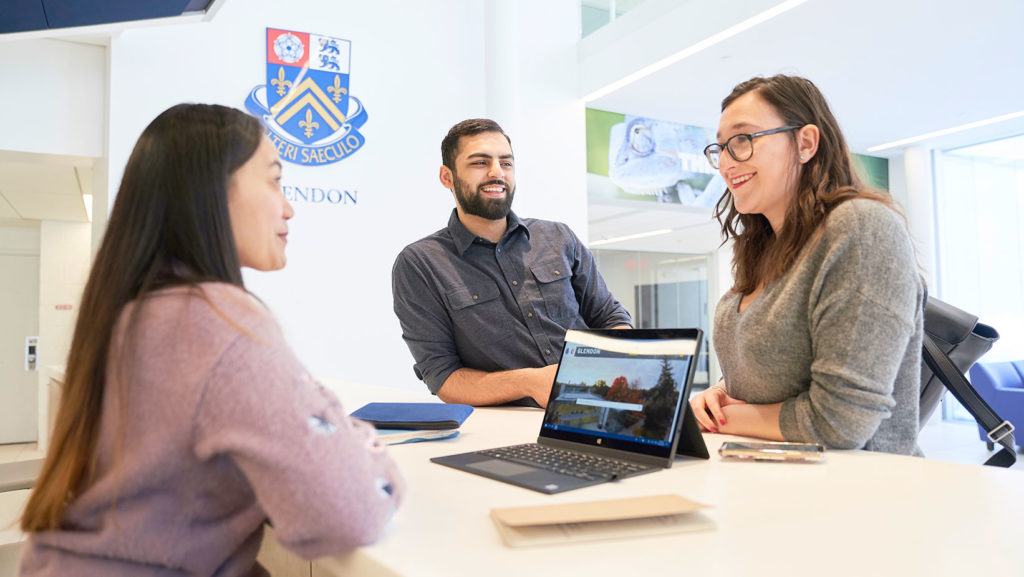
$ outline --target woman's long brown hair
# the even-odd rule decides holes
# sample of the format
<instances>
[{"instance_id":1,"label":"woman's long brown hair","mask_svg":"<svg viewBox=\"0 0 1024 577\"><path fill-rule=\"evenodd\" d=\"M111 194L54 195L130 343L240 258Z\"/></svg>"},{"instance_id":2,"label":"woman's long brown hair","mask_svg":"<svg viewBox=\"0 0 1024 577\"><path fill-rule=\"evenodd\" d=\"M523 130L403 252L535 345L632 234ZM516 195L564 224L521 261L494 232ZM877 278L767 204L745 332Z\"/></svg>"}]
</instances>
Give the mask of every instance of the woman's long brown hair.
<instances>
[{"instance_id":1,"label":"woman's long brown hair","mask_svg":"<svg viewBox=\"0 0 1024 577\"><path fill-rule=\"evenodd\" d=\"M140 302L152 291L174 285L193 285L210 280L244 286L228 213L227 186L230 175L255 153L263 131L257 119L237 110L217 105L181 104L162 112L142 133L127 164L100 249L97 254L82 297L66 367L63 392L47 457L21 519L21 530L31 532L59 529L65 508L92 483L107 375L113 367L108 367L115 325L128 302Z\"/></svg>"},{"instance_id":2,"label":"woman's long brown hair","mask_svg":"<svg viewBox=\"0 0 1024 577\"><path fill-rule=\"evenodd\" d=\"M812 82L804 78L782 75L767 78L757 77L740 84L722 102L722 111L743 95L754 92L771 105L782 118L785 125L798 126L813 124L819 128L819 142L816 154L798 170L797 184L784 218L784 223L777 237L766 217L759 214L741 214L735 208L731 191L727 190L717 204L715 215L721 224L724 240L734 239L733 273L734 283L732 290L741 294L747 294L783 275L793 264L801 251L836 206L853 198L867 198L882 202L895 210L894 204L889 196L865 188L853 170L849 151L841 130L823 95ZM797 142L795 133L789 133L793 143ZM793 161L796 166L796 149L794 145Z\"/></svg>"}]
</instances>

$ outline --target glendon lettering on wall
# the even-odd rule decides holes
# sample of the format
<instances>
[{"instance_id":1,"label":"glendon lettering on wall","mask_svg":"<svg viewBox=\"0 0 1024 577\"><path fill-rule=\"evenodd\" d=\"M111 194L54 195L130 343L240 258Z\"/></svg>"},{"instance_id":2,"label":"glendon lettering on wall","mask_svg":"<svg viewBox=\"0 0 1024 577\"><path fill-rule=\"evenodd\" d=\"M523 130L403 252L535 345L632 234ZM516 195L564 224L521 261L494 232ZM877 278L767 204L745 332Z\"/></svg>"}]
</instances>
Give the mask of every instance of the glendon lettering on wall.
<instances>
[{"instance_id":1,"label":"glendon lettering on wall","mask_svg":"<svg viewBox=\"0 0 1024 577\"><path fill-rule=\"evenodd\" d=\"M286 185L282 187L285 198L292 203L300 203L342 205L358 205L358 191L326 187L294 186Z\"/></svg>"}]
</instances>

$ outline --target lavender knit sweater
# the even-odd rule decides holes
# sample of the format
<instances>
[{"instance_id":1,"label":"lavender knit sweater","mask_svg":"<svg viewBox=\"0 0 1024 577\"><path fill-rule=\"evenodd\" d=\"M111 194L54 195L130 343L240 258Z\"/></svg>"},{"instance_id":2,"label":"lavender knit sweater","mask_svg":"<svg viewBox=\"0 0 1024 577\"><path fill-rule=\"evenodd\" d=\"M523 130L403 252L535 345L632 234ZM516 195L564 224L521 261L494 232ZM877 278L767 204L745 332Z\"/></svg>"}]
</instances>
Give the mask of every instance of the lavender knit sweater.
<instances>
[{"instance_id":1,"label":"lavender knit sweater","mask_svg":"<svg viewBox=\"0 0 1024 577\"><path fill-rule=\"evenodd\" d=\"M400 500L404 488L389 457L369 426L349 419L335 396L312 379L295 357L266 308L242 290L227 284L204 284L201 289L172 288L148 297L130 326L124 313L116 329L107 378L94 481L66 508L61 529L31 535L22 558L21 575L218 575L262 575L267 572L254 563L266 521L272 524L282 545L306 559L341 552L375 541Z\"/></svg>"}]
</instances>

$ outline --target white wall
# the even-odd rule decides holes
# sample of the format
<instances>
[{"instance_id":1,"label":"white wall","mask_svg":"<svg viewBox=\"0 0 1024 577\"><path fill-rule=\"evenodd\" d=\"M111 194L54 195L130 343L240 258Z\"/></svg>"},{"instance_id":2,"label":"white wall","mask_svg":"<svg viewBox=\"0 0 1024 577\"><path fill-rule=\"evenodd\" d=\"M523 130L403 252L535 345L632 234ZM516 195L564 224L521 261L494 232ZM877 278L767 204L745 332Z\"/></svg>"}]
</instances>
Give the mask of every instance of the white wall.
<instances>
[{"instance_id":1,"label":"white wall","mask_svg":"<svg viewBox=\"0 0 1024 577\"><path fill-rule=\"evenodd\" d=\"M888 158L888 166L889 192L895 202L906 212L909 201L906 178L905 164L904 159L902 154Z\"/></svg>"},{"instance_id":2,"label":"white wall","mask_svg":"<svg viewBox=\"0 0 1024 577\"><path fill-rule=\"evenodd\" d=\"M38 256L40 248L40 233L38 224L31 222L1 222L0 227L0 251L4 254Z\"/></svg>"},{"instance_id":3,"label":"white wall","mask_svg":"<svg viewBox=\"0 0 1024 577\"><path fill-rule=\"evenodd\" d=\"M0 132L0 150L96 157L103 156L105 67L106 49L100 46L57 40L42 39L0 42L0 68L3 72L0 106L4 126Z\"/></svg>"},{"instance_id":4,"label":"white wall","mask_svg":"<svg viewBox=\"0 0 1024 577\"><path fill-rule=\"evenodd\" d=\"M38 305L40 230L37 223L0 222L0 405L4 413L0 416L0 443L17 443L36 440L36 389L37 373L26 370L26 337L39 336Z\"/></svg>"},{"instance_id":5,"label":"white wall","mask_svg":"<svg viewBox=\"0 0 1024 577\"><path fill-rule=\"evenodd\" d=\"M146 124L161 111L181 101L220 103L241 108L251 88L265 82L265 27L291 29L351 40L350 94L361 99L368 113L364 148L336 164L314 168L285 164L284 184L359 191L357 205L296 203L289 239L289 263L284 271L267 274L246 272L246 285L272 308L301 359L319 376L398 386L422 387L412 372L412 360L392 311L390 272L395 255L407 244L444 226L454 202L439 183L440 141L451 125L465 118L489 114L486 70L491 64L486 47L487 22L497 26L508 19L487 17L485 3L474 0L359 2L352 0L297 0L286 3L267 0L231 0L207 23L127 30L110 45L109 193L112 204L129 151ZM575 93L575 41L579 23L576 1L524 0L503 5L498 15L517 15L518 59L509 83L519 86L518 98L502 107L516 131L511 133L518 164L516 209L519 214L565 221L586 238L584 110Z\"/></svg>"},{"instance_id":6,"label":"white wall","mask_svg":"<svg viewBox=\"0 0 1024 577\"><path fill-rule=\"evenodd\" d=\"M922 146L915 146L903 150L902 167L904 177L906 200L905 208L910 232L926 284L930 287L937 287L937 262L935 244L935 202L933 178L933 167L931 150ZM930 289L933 295L938 296L934 289Z\"/></svg>"},{"instance_id":7,"label":"white wall","mask_svg":"<svg viewBox=\"0 0 1024 577\"><path fill-rule=\"evenodd\" d=\"M64 365L69 349L81 293L84 289L90 267L91 231L90 223L42 221L40 225L40 289L39 296L40 366Z\"/></svg>"},{"instance_id":8,"label":"white wall","mask_svg":"<svg viewBox=\"0 0 1024 577\"><path fill-rule=\"evenodd\" d=\"M522 109L511 133L517 164L517 194L514 208L520 215L558 220L567 223L582 240L588 238L587 222L585 108L581 99L577 98L577 59L576 48L580 23L578 0L502 0L514 5L519 13L518 38L517 48L520 59L517 69L519 90L518 99Z\"/></svg>"},{"instance_id":9,"label":"white wall","mask_svg":"<svg viewBox=\"0 0 1024 577\"><path fill-rule=\"evenodd\" d=\"M38 374L39 392L39 445L46 446L48 431L45 425L48 421L48 366L64 366L69 351L81 295L88 277L90 263L92 227L90 223L42 221L40 225L39 304L39 362L40 370Z\"/></svg>"}]
</instances>

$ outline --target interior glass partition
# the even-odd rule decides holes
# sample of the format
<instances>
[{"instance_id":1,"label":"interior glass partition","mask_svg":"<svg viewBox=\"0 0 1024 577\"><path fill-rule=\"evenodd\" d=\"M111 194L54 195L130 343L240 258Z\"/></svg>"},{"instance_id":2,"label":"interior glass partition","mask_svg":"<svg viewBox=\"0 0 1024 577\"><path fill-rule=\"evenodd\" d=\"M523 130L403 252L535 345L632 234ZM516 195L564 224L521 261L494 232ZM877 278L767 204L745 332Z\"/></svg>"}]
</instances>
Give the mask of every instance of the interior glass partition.
<instances>
[{"instance_id":1,"label":"interior glass partition","mask_svg":"<svg viewBox=\"0 0 1024 577\"><path fill-rule=\"evenodd\" d=\"M594 249L593 253L600 271L612 293L632 315L635 328L701 328L705 335L705 341L696 370L694 385L707 386L712 362L708 352L709 326L708 284L710 259L708 255Z\"/></svg>"},{"instance_id":2,"label":"interior glass partition","mask_svg":"<svg viewBox=\"0 0 1024 577\"><path fill-rule=\"evenodd\" d=\"M944 300L978 315L981 321L996 328L1001 337L982 361L1014 361L1024 359L1024 301L1019 296L1024 293L1024 134L1014 137L952 150L934 151L937 266L937 295ZM943 417L948 420L973 420L957 402L943 403Z\"/></svg>"}]
</instances>

